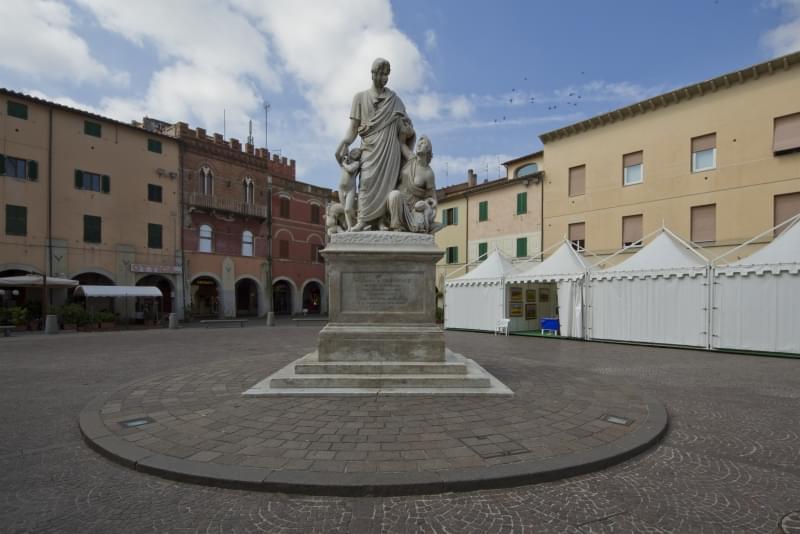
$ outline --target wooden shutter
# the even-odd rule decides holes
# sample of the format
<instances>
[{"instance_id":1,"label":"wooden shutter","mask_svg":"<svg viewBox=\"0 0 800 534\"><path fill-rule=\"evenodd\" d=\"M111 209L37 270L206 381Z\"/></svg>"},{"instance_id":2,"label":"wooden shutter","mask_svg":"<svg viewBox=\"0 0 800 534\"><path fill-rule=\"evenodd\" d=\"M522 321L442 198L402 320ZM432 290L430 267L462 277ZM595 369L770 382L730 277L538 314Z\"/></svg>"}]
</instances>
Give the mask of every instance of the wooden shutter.
<instances>
[{"instance_id":1,"label":"wooden shutter","mask_svg":"<svg viewBox=\"0 0 800 534\"><path fill-rule=\"evenodd\" d=\"M33 160L28 160L28 178L31 180L38 180L38 163Z\"/></svg>"},{"instance_id":2,"label":"wooden shutter","mask_svg":"<svg viewBox=\"0 0 800 534\"><path fill-rule=\"evenodd\" d=\"M4 175L5 173L5 156L2 154L0 154L0 175Z\"/></svg>"},{"instance_id":3,"label":"wooden shutter","mask_svg":"<svg viewBox=\"0 0 800 534\"><path fill-rule=\"evenodd\" d=\"M527 213L527 192L522 192L517 194L517 214L522 214Z\"/></svg>"},{"instance_id":4,"label":"wooden shutter","mask_svg":"<svg viewBox=\"0 0 800 534\"><path fill-rule=\"evenodd\" d=\"M289 241L287 240L279 240L279 257L282 258L288 258L289 256Z\"/></svg>"},{"instance_id":5,"label":"wooden shutter","mask_svg":"<svg viewBox=\"0 0 800 534\"><path fill-rule=\"evenodd\" d=\"M800 149L800 113L796 113L791 115L775 118L774 125L773 152L778 153Z\"/></svg>"},{"instance_id":6,"label":"wooden shutter","mask_svg":"<svg viewBox=\"0 0 800 534\"><path fill-rule=\"evenodd\" d=\"M693 153L707 150L711 149L716 148L716 133L713 133L702 136L692 138L691 143L691 149Z\"/></svg>"},{"instance_id":7,"label":"wooden shutter","mask_svg":"<svg viewBox=\"0 0 800 534\"><path fill-rule=\"evenodd\" d=\"M110 193L110 177L107 175L102 175L101 180L102 185L101 188L102 192L106 193Z\"/></svg>"},{"instance_id":8,"label":"wooden shutter","mask_svg":"<svg viewBox=\"0 0 800 534\"><path fill-rule=\"evenodd\" d=\"M488 251L488 243L479 243L478 246L478 252L479 260L482 261L485 259Z\"/></svg>"},{"instance_id":9,"label":"wooden shutter","mask_svg":"<svg viewBox=\"0 0 800 534\"><path fill-rule=\"evenodd\" d=\"M516 243L516 257L527 257L527 238L517 238Z\"/></svg>"},{"instance_id":10,"label":"wooden shutter","mask_svg":"<svg viewBox=\"0 0 800 534\"><path fill-rule=\"evenodd\" d=\"M9 100L7 103L7 111L8 115L14 117L27 120L28 118L28 109L27 105Z\"/></svg>"},{"instance_id":11,"label":"wooden shutter","mask_svg":"<svg viewBox=\"0 0 800 534\"><path fill-rule=\"evenodd\" d=\"M716 240L715 230L716 226L716 204L691 207L691 239L695 242L712 242Z\"/></svg>"},{"instance_id":12,"label":"wooden shutter","mask_svg":"<svg viewBox=\"0 0 800 534\"><path fill-rule=\"evenodd\" d=\"M800 213L800 192L780 195L774 196L774 225L777 225ZM785 226L773 232L775 236L779 235L787 227Z\"/></svg>"},{"instance_id":13,"label":"wooden shutter","mask_svg":"<svg viewBox=\"0 0 800 534\"><path fill-rule=\"evenodd\" d=\"M161 249L162 247L162 225L148 223L148 248Z\"/></svg>"},{"instance_id":14,"label":"wooden shutter","mask_svg":"<svg viewBox=\"0 0 800 534\"><path fill-rule=\"evenodd\" d=\"M585 193L585 180L586 166L584 165L569 168L569 192L568 194L570 197L584 195Z\"/></svg>"},{"instance_id":15,"label":"wooden shutter","mask_svg":"<svg viewBox=\"0 0 800 534\"><path fill-rule=\"evenodd\" d=\"M643 235L643 215L635 215L633 216L627 216L622 219L622 234L623 247L641 240Z\"/></svg>"},{"instance_id":16,"label":"wooden shutter","mask_svg":"<svg viewBox=\"0 0 800 534\"><path fill-rule=\"evenodd\" d=\"M628 167L641 164L643 163L643 151L637 151L639 152L630 153L623 156L623 167Z\"/></svg>"},{"instance_id":17,"label":"wooden shutter","mask_svg":"<svg viewBox=\"0 0 800 534\"><path fill-rule=\"evenodd\" d=\"M488 220L488 201L483 201L479 203L479 221L484 221Z\"/></svg>"},{"instance_id":18,"label":"wooden shutter","mask_svg":"<svg viewBox=\"0 0 800 534\"><path fill-rule=\"evenodd\" d=\"M101 243L101 218L96 216L84 215L84 241L92 243Z\"/></svg>"},{"instance_id":19,"label":"wooden shutter","mask_svg":"<svg viewBox=\"0 0 800 534\"><path fill-rule=\"evenodd\" d=\"M454 207L453 210L453 223L451 224L457 225L458 223L458 207Z\"/></svg>"},{"instance_id":20,"label":"wooden shutter","mask_svg":"<svg viewBox=\"0 0 800 534\"><path fill-rule=\"evenodd\" d=\"M83 187L83 172L80 170L76 169L74 175L74 180L75 188L80 189L84 188Z\"/></svg>"},{"instance_id":21,"label":"wooden shutter","mask_svg":"<svg viewBox=\"0 0 800 534\"><path fill-rule=\"evenodd\" d=\"M162 153L162 145L161 141L153 139L148 139L148 151L150 151L156 153Z\"/></svg>"},{"instance_id":22,"label":"wooden shutter","mask_svg":"<svg viewBox=\"0 0 800 534\"><path fill-rule=\"evenodd\" d=\"M19 206L7 204L6 207L6 222L5 233L8 235L25 236L27 233L27 208L23 206Z\"/></svg>"},{"instance_id":23,"label":"wooden shutter","mask_svg":"<svg viewBox=\"0 0 800 534\"><path fill-rule=\"evenodd\" d=\"M290 199L281 196L280 201L280 217L285 218L289 218L290 214Z\"/></svg>"},{"instance_id":24,"label":"wooden shutter","mask_svg":"<svg viewBox=\"0 0 800 534\"><path fill-rule=\"evenodd\" d=\"M581 222L582 223L576 223L570 224L568 228L568 232L569 240L572 241L585 240L585 223Z\"/></svg>"}]
</instances>

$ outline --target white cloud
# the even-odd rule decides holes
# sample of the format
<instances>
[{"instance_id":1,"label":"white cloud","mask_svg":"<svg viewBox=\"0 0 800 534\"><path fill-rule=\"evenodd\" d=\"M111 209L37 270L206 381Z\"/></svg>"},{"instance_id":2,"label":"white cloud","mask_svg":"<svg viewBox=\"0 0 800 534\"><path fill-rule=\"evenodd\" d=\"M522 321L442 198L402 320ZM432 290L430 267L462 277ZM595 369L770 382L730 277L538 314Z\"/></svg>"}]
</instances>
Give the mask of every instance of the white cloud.
<instances>
[{"instance_id":1,"label":"white cloud","mask_svg":"<svg viewBox=\"0 0 800 534\"><path fill-rule=\"evenodd\" d=\"M474 106L470 99L464 95L460 95L451 100L448 105L449 111L451 116L456 119L463 119L471 116L474 111Z\"/></svg>"},{"instance_id":2,"label":"white cloud","mask_svg":"<svg viewBox=\"0 0 800 534\"><path fill-rule=\"evenodd\" d=\"M23 89L22 92L31 96L73 108L104 116L104 112L99 108L89 105L66 96L50 96L39 90L33 89Z\"/></svg>"},{"instance_id":3,"label":"white cloud","mask_svg":"<svg viewBox=\"0 0 800 534\"><path fill-rule=\"evenodd\" d=\"M782 9L782 18L786 21L774 29L767 32L762 38L763 44L769 48L774 55L782 55L794 52L800 50L800 0L773 0L768 3L768 7Z\"/></svg>"},{"instance_id":4,"label":"white cloud","mask_svg":"<svg viewBox=\"0 0 800 534\"><path fill-rule=\"evenodd\" d=\"M93 57L86 42L73 31L74 22L69 8L61 2L52 0L4 0L2 10L6 14L0 36L0 49L4 51L0 56L0 66L30 76L35 79L63 80L75 83L111 83L116 86L125 86L130 82L128 73L107 68Z\"/></svg>"},{"instance_id":5,"label":"white cloud","mask_svg":"<svg viewBox=\"0 0 800 534\"><path fill-rule=\"evenodd\" d=\"M432 93L425 93L415 96L417 97L408 102L408 110L413 120L416 119L423 121L431 120L439 118L442 106L441 99L438 94Z\"/></svg>"},{"instance_id":6,"label":"white cloud","mask_svg":"<svg viewBox=\"0 0 800 534\"><path fill-rule=\"evenodd\" d=\"M426 50L431 51L437 48L438 44L437 39L437 35L435 31L431 29L425 30L425 44Z\"/></svg>"}]
</instances>

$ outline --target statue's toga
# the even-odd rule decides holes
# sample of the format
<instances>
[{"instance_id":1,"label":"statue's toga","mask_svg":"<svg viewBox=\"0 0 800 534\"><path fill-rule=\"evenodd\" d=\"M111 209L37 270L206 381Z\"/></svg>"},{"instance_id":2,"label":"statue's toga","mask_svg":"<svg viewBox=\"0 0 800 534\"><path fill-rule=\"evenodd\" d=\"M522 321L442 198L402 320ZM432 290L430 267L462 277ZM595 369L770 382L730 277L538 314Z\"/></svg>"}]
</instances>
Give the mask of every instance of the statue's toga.
<instances>
[{"instance_id":1,"label":"statue's toga","mask_svg":"<svg viewBox=\"0 0 800 534\"><path fill-rule=\"evenodd\" d=\"M389 61L379 58L372 63L372 87L354 95L350 117L350 125L336 152L336 160L341 163L350 145L358 134L362 141L361 150L360 183L358 195L358 220L352 231L362 230L368 225L384 229L388 195L397 186L403 155L403 144L410 143L408 147L413 147L413 138L407 140L402 131L403 121L409 121L404 104L397 95L386 87L390 70Z\"/></svg>"}]
</instances>

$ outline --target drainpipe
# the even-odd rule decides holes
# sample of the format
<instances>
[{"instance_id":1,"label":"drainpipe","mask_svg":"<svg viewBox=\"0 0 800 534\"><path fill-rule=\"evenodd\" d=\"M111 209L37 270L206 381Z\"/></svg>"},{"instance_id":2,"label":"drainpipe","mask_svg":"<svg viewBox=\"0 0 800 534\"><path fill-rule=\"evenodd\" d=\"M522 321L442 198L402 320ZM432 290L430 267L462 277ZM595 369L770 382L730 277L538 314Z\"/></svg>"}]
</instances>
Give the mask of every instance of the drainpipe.
<instances>
[{"instance_id":1,"label":"drainpipe","mask_svg":"<svg viewBox=\"0 0 800 534\"><path fill-rule=\"evenodd\" d=\"M46 322L49 311L50 299L46 278L52 274L52 194L53 150L52 146L53 142L53 110L51 106L49 109L48 154L48 192L47 201L48 205L47 210L47 254L46 263L44 271L43 282L42 314Z\"/></svg>"},{"instance_id":2,"label":"drainpipe","mask_svg":"<svg viewBox=\"0 0 800 534\"><path fill-rule=\"evenodd\" d=\"M268 316L274 313L273 291L272 282L273 277L272 236L273 199L272 185L271 180L267 187L267 276L265 292L266 294L267 312Z\"/></svg>"},{"instance_id":3,"label":"drainpipe","mask_svg":"<svg viewBox=\"0 0 800 534\"><path fill-rule=\"evenodd\" d=\"M544 202L544 171L542 171L542 176L540 182L540 261L544 260L543 256L544 250L544 216L543 212Z\"/></svg>"},{"instance_id":4,"label":"drainpipe","mask_svg":"<svg viewBox=\"0 0 800 534\"><path fill-rule=\"evenodd\" d=\"M180 138L180 131L178 128L178 137L176 140L179 149L178 188L179 189L178 208L180 213L179 218L179 235L178 235L180 250L181 270L179 277L182 290L182 301L181 303L183 320L186 321L185 311L187 307L187 297L190 293L189 289L186 284L186 256L184 246L184 240L183 231L185 222L184 215L184 151L183 144ZM176 249L176 256L178 252Z\"/></svg>"}]
</instances>

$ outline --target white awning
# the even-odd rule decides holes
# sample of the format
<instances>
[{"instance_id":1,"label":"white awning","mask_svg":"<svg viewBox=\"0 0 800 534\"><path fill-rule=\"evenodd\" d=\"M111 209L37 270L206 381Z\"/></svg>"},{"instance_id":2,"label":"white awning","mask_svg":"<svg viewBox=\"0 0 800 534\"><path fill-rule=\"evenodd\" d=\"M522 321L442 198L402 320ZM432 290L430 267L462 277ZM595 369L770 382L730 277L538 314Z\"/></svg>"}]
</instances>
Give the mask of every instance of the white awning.
<instances>
[{"instance_id":1,"label":"white awning","mask_svg":"<svg viewBox=\"0 0 800 534\"><path fill-rule=\"evenodd\" d=\"M21 275L19 276L4 277L0 278L0 287L29 287L34 288L43 286L43 277L40 275ZM77 287L78 281L68 279L53 277L46 277L46 283L49 288L64 287Z\"/></svg>"},{"instance_id":2,"label":"white awning","mask_svg":"<svg viewBox=\"0 0 800 534\"><path fill-rule=\"evenodd\" d=\"M702 275L706 272L708 261L703 259L698 253L691 249L668 230L662 228L658 236L628 259L621 263L601 271L591 272L591 280L597 280L672 277L681 278L685 276L692 277Z\"/></svg>"},{"instance_id":3,"label":"white awning","mask_svg":"<svg viewBox=\"0 0 800 534\"><path fill-rule=\"evenodd\" d=\"M511 262L498 250L494 250L490 255L473 270L462 276L445 282L446 287L459 286L484 285L493 285L502 283L504 277L517 271Z\"/></svg>"},{"instance_id":4,"label":"white awning","mask_svg":"<svg viewBox=\"0 0 800 534\"><path fill-rule=\"evenodd\" d=\"M510 276L506 279L506 283L547 282L558 282L566 280L576 280L582 278L590 268L583 259L566 240L557 250L543 261L532 266L522 273Z\"/></svg>"},{"instance_id":5,"label":"white awning","mask_svg":"<svg viewBox=\"0 0 800 534\"><path fill-rule=\"evenodd\" d=\"M111 286L89 285L81 285L75 290L75 295L89 297L163 297L162 293L157 287L149 286Z\"/></svg>"}]
</instances>

